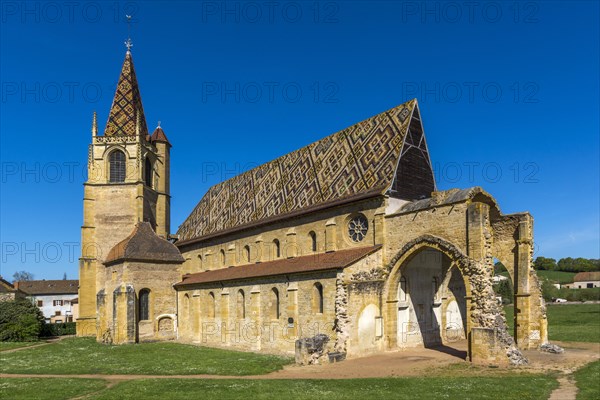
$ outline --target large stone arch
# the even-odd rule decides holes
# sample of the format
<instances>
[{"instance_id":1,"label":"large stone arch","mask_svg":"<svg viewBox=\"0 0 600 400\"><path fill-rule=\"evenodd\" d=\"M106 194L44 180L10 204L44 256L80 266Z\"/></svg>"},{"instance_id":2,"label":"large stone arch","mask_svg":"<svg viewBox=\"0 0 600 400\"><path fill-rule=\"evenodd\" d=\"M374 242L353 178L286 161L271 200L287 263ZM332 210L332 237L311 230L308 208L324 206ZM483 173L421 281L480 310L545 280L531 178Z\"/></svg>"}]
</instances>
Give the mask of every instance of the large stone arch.
<instances>
[{"instance_id":1,"label":"large stone arch","mask_svg":"<svg viewBox=\"0 0 600 400\"><path fill-rule=\"evenodd\" d=\"M500 305L496 302L492 284L492 272L486 263L476 261L468 257L454 244L443 238L431 235L422 235L406 243L390 260L386 268L388 274L384 287L383 295L385 306L386 333L385 338L387 349L397 348L397 299L400 271L411 259L425 249L437 250L447 258L452 266L456 267L461 273L465 282L466 298L467 325L466 330L469 343L468 356L470 360L521 363L526 362L525 358L517 348L513 339L508 332L506 322Z\"/></svg>"}]
</instances>

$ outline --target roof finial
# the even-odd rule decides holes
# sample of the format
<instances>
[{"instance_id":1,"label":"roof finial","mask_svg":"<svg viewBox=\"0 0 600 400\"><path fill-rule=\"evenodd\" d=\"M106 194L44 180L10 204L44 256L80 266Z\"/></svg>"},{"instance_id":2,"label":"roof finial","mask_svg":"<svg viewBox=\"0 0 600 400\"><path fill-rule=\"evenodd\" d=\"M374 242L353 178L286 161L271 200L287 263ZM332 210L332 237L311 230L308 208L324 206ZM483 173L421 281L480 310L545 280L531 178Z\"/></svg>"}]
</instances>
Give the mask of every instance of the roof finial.
<instances>
[{"instance_id":1,"label":"roof finial","mask_svg":"<svg viewBox=\"0 0 600 400\"><path fill-rule=\"evenodd\" d=\"M161 122L159 119L157 128L161 128Z\"/></svg>"},{"instance_id":2,"label":"roof finial","mask_svg":"<svg viewBox=\"0 0 600 400\"><path fill-rule=\"evenodd\" d=\"M97 136L98 130L97 119L97 115L95 110L93 113L92 130L92 134L94 137Z\"/></svg>"},{"instance_id":3,"label":"roof finial","mask_svg":"<svg viewBox=\"0 0 600 400\"><path fill-rule=\"evenodd\" d=\"M127 22L128 26L128 38L124 43L127 49L127 53L130 53L133 46L130 33L131 33L131 24L132 16L130 15L126 15Z\"/></svg>"}]
</instances>

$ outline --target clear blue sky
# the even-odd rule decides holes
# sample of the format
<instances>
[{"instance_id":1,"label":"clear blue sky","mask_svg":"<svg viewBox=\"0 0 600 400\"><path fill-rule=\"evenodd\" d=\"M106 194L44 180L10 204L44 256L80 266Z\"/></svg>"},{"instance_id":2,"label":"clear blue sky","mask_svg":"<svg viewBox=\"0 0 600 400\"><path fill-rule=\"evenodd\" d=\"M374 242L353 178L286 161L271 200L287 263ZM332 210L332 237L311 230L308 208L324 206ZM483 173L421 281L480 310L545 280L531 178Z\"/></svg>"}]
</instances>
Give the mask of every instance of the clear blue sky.
<instances>
[{"instance_id":1,"label":"clear blue sky","mask_svg":"<svg viewBox=\"0 0 600 400\"><path fill-rule=\"evenodd\" d=\"M92 113L96 109L103 130L125 52L123 41L128 37L124 14L132 14L133 55L149 127L154 128L159 119L172 144L172 232L183 221L209 186L417 96L439 189L480 185L496 197L504 213L530 211L535 219L536 256L599 258L599 2L303 2L228 2L225 10L222 2L1 2L1 211L2 275L10 278L16 270L28 270L39 279L60 279L65 271L70 279L77 276L84 176Z\"/></svg>"}]
</instances>

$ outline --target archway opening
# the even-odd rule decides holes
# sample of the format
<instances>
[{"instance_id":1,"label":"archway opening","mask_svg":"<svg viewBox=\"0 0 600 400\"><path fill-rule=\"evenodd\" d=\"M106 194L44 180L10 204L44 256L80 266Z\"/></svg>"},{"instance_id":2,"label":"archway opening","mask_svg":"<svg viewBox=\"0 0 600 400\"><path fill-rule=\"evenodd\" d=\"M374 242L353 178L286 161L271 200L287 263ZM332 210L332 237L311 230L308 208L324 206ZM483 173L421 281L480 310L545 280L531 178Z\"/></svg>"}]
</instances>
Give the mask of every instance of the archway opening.
<instances>
[{"instance_id":1,"label":"archway opening","mask_svg":"<svg viewBox=\"0 0 600 400\"><path fill-rule=\"evenodd\" d=\"M492 279L493 289L496 295L496 299L503 309L504 310L508 327L508 331L514 338L516 334L515 330L516 324L516 319L514 289L513 280L508 270L500 260L494 258L494 274Z\"/></svg>"},{"instance_id":2,"label":"archway opening","mask_svg":"<svg viewBox=\"0 0 600 400\"><path fill-rule=\"evenodd\" d=\"M448 256L436 249L425 247L419 250L400 266L397 276L397 299L398 303L397 318L397 343L400 348L431 348L465 359L467 354L467 292L464 278L459 268L451 262Z\"/></svg>"}]
</instances>

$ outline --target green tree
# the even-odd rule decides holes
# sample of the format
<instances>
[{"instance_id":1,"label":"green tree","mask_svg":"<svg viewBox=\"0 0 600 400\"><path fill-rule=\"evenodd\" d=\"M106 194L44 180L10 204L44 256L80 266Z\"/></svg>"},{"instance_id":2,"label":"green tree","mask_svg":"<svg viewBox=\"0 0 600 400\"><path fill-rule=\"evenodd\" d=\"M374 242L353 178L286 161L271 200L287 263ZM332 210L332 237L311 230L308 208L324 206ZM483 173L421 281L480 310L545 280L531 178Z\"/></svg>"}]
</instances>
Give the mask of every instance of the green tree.
<instances>
[{"instance_id":1,"label":"green tree","mask_svg":"<svg viewBox=\"0 0 600 400\"><path fill-rule=\"evenodd\" d=\"M502 272L503 272L507 271L506 267L500 261L496 261L494 265L494 274L496 275Z\"/></svg>"},{"instance_id":2,"label":"green tree","mask_svg":"<svg viewBox=\"0 0 600 400\"><path fill-rule=\"evenodd\" d=\"M12 301L6 301L0 302L0 341L34 341L38 339L44 321L44 317L40 310L30 300L24 299L17 299Z\"/></svg>"},{"instance_id":3,"label":"green tree","mask_svg":"<svg viewBox=\"0 0 600 400\"><path fill-rule=\"evenodd\" d=\"M557 266L556 261L555 259L540 256L535 259L534 264L534 269L539 270L555 270Z\"/></svg>"}]
</instances>

